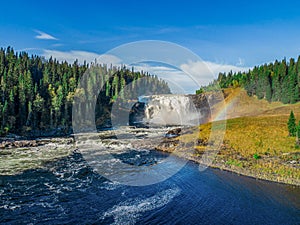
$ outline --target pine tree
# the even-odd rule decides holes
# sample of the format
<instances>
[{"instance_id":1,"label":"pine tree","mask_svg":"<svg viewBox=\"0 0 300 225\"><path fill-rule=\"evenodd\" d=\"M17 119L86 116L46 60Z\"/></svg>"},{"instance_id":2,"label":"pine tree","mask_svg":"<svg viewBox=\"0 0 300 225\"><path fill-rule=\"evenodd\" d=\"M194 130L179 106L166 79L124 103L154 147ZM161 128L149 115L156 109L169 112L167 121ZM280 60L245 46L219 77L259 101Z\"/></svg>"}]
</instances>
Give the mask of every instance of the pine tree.
<instances>
[{"instance_id":1,"label":"pine tree","mask_svg":"<svg viewBox=\"0 0 300 225\"><path fill-rule=\"evenodd\" d=\"M38 94L40 93L37 93L34 101L33 102L34 119L33 120L33 128L37 128L36 127L40 128L40 124L39 123L41 116L41 114L44 108L44 99Z\"/></svg>"},{"instance_id":2,"label":"pine tree","mask_svg":"<svg viewBox=\"0 0 300 225\"><path fill-rule=\"evenodd\" d=\"M289 61L289 64L285 59L281 61L276 60L274 63L265 64L261 66L256 66L252 69L247 72L242 72L232 73L232 71L225 73L219 73L218 78L205 87L202 87L202 90L206 91L213 90L218 83L221 88L226 88L231 87L240 86L246 90L248 95L251 96L255 95L259 100L264 98L270 102L275 101L280 101L286 104L293 104L300 101L300 55L296 62L292 57Z\"/></svg>"},{"instance_id":3,"label":"pine tree","mask_svg":"<svg viewBox=\"0 0 300 225\"><path fill-rule=\"evenodd\" d=\"M81 102L81 112L88 112L91 108L91 101L95 99L100 103L101 107L96 109L96 115L99 117L103 116L104 112L109 110L112 101L124 87L134 80L146 76L157 85L168 93L171 92L165 83L160 81L155 77L126 69L125 67L119 68L112 65L109 69L106 65L97 65L95 62L95 73L104 74L102 77L93 79L88 88L92 90L99 81L102 89L98 96L89 96L89 100L85 96L85 89L77 90L77 86L81 77L90 66L87 64L80 65L77 60L72 65L66 62L60 62L53 58L47 59L37 56L29 56L26 52L15 53L11 46L6 49L0 48L0 133L4 135L7 129L16 133L30 130L55 128L59 126L71 126L72 110L72 103L76 92ZM108 81L104 85L104 78Z\"/></svg>"},{"instance_id":4,"label":"pine tree","mask_svg":"<svg viewBox=\"0 0 300 225\"><path fill-rule=\"evenodd\" d=\"M299 120L298 125L296 128L296 145L299 146L300 144L300 140L299 142L300 136L300 122Z\"/></svg>"},{"instance_id":5,"label":"pine tree","mask_svg":"<svg viewBox=\"0 0 300 225\"><path fill-rule=\"evenodd\" d=\"M268 85L266 88L266 98L268 102L271 102L272 98L272 92L271 85Z\"/></svg>"},{"instance_id":6,"label":"pine tree","mask_svg":"<svg viewBox=\"0 0 300 225\"><path fill-rule=\"evenodd\" d=\"M296 134L296 121L293 111L291 111L287 125L288 125L289 136L293 136L293 138Z\"/></svg>"}]
</instances>

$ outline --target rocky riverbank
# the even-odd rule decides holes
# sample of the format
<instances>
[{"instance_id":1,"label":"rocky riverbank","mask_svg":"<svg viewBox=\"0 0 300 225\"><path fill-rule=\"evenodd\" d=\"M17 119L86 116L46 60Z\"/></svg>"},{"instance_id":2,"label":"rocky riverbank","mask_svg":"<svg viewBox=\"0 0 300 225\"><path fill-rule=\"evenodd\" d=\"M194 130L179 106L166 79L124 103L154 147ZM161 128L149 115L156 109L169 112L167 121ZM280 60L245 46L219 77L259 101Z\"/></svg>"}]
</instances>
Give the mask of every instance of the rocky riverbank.
<instances>
[{"instance_id":1,"label":"rocky riverbank","mask_svg":"<svg viewBox=\"0 0 300 225\"><path fill-rule=\"evenodd\" d=\"M13 137L6 137L1 139L0 148L0 175L14 175L22 172L26 170L32 169L43 168L46 163L65 157L71 154L76 148L74 144L74 139L69 137L67 138L39 138L31 140L27 140L19 136Z\"/></svg>"},{"instance_id":2,"label":"rocky riverbank","mask_svg":"<svg viewBox=\"0 0 300 225\"><path fill-rule=\"evenodd\" d=\"M300 151L294 151L282 153L277 153L277 155L265 154L267 155L260 155L256 158L252 156L244 156L240 150L235 149L225 136L225 138L223 143L218 151L211 155L213 156L213 160L208 162L203 159L204 153L211 150L209 147L210 144L207 138L195 138L195 129L191 129L190 132L183 133L182 136L174 137L165 137L155 148L156 150L171 153L183 158L194 161L204 166L207 166L233 172L242 175L264 180L300 186Z\"/></svg>"},{"instance_id":3,"label":"rocky riverbank","mask_svg":"<svg viewBox=\"0 0 300 225\"><path fill-rule=\"evenodd\" d=\"M3 138L0 143L0 149L22 148L27 147L36 147L46 145L50 143L51 143L70 144L74 142L74 139L72 138L40 138L28 140L29 139L11 139Z\"/></svg>"}]
</instances>

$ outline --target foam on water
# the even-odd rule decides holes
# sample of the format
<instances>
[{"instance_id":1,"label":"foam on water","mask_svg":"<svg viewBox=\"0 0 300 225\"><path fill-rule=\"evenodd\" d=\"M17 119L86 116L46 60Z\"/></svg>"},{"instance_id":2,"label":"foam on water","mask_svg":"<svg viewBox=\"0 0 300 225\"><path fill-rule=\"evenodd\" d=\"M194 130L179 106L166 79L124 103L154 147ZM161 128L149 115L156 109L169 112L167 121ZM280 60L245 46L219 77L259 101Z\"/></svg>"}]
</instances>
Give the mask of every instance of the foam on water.
<instances>
[{"instance_id":1,"label":"foam on water","mask_svg":"<svg viewBox=\"0 0 300 225\"><path fill-rule=\"evenodd\" d=\"M123 185L118 182L109 181L105 181L104 183L103 181L103 185L99 188L102 189L104 189L110 191L115 190L119 188L125 186Z\"/></svg>"},{"instance_id":2,"label":"foam on water","mask_svg":"<svg viewBox=\"0 0 300 225\"><path fill-rule=\"evenodd\" d=\"M0 186L0 224L112 224L161 224L165 223L174 224L285 224L299 224L299 189L293 187L266 182L235 175L227 172L209 169L205 172L199 174L198 165L189 162L186 167L173 177L159 184L142 187L129 187L116 182L111 182L92 170L78 152L69 157L45 165L46 169L30 170L16 176L1 176L2 182ZM136 161L134 154L125 154L119 158ZM164 157L164 155L149 154L149 159ZM134 152L138 155L143 156L141 152Z\"/></svg>"},{"instance_id":3,"label":"foam on water","mask_svg":"<svg viewBox=\"0 0 300 225\"><path fill-rule=\"evenodd\" d=\"M144 96L139 99L139 101L145 103L146 108L145 111L145 119L146 124L155 125L187 125L189 126L198 125L201 115L190 98L184 95L154 95L150 96Z\"/></svg>"},{"instance_id":4,"label":"foam on water","mask_svg":"<svg viewBox=\"0 0 300 225\"><path fill-rule=\"evenodd\" d=\"M170 202L177 196L179 195L181 190L178 187L169 189L156 193L154 196L147 198L143 199L139 198L128 200L117 205L116 205L107 211L102 215L101 220L103 220L108 217L113 217L114 221L113 225L114 224L122 225L133 224L138 220L142 213L162 207L166 205Z\"/></svg>"}]
</instances>

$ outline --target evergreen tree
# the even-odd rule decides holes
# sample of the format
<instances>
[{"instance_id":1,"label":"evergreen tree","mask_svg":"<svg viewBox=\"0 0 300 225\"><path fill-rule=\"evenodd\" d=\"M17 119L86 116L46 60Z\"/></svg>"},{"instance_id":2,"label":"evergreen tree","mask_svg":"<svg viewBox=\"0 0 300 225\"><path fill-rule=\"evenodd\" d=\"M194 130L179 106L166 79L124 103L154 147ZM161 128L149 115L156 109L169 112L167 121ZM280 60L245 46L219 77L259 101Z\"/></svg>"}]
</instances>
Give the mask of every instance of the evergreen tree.
<instances>
[{"instance_id":1,"label":"evergreen tree","mask_svg":"<svg viewBox=\"0 0 300 225\"><path fill-rule=\"evenodd\" d=\"M297 126L296 129L296 145L299 146L300 144L300 121L299 121Z\"/></svg>"},{"instance_id":2,"label":"evergreen tree","mask_svg":"<svg viewBox=\"0 0 300 225\"><path fill-rule=\"evenodd\" d=\"M155 90L156 86L166 91L164 93L170 93L168 85L156 77L127 69L126 67L116 67L112 65L108 69L107 65L103 65L93 64L93 68L85 62L81 66L77 59L72 65L66 62L60 62L53 58L47 60L42 57L36 56L30 56L25 52L15 53L11 47L0 49L0 133L4 134L8 131L17 133L30 130L45 130L54 129L59 126L64 126L67 130L72 124L72 103L75 96L79 97L82 103L81 112L88 112L92 109L91 102L97 99L98 105L96 112L97 117L103 117L104 113L110 114L109 110L114 99L120 94L120 97L124 98L124 93L120 93L129 83L134 82L142 77L147 77L152 85L148 85ZM102 74L101 78L96 75L87 88L88 91L92 91L100 81L102 89L98 96L85 96L85 89L77 90L77 86L80 79L87 69L96 74ZM138 91L138 87L133 90L132 96L136 96ZM108 80L105 84L103 80ZM100 118L99 121L104 121Z\"/></svg>"},{"instance_id":3,"label":"evergreen tree","mask_svg":"<svg viewBox=\"0 0 300 225\"><path fill-rule=\"evenodd\" d=\"M264 99L264 98L270 102L275 101L280 101L286 104L293 104L300 101L300 55L296 62L292 57L289 61L289 64L285 59L281 61L276 60L274 63L266 64L260 66L256 66L252 69L247 72L240 72L234 73L231 71L227 73L219 73L218 79L217 79L212 82L207 86L202 88L203 91L208 90L214 90L217 83L222 88L234 87L233 88L241 86L246 90L248 95L251 96L256 95L258 99Z\"/></svg>"},{"instance_id":4,"label":"evergreen tree","mask_svg":"<svg viewBox=\"0 0 300 225\"><path fill-rule=\"evenodd\" d=\"M296 134L296 121L293 111L291 111L287 125L288 126L289 136L295 136Z\"/></svg>"}]
</instances>

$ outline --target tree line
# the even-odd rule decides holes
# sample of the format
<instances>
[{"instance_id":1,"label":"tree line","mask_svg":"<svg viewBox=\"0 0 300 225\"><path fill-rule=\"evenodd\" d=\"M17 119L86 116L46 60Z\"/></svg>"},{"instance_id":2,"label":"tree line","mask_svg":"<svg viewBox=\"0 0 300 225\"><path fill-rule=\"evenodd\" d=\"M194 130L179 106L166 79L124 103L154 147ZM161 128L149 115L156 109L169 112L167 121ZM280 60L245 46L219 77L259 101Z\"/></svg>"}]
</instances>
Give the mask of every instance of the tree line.
<instances>
[{"instance_id":1,"label":"tree line","mask_svg":"<svg viewBox=\"0 0 300 225\"><path fill-rule=\"evenodd\" d=\"M2 136L10 132L23 134L34 131L45 131L53 129L60 128L66 131L70 129L72 124L72 104L74 96L78 95L77 85L80 79L85 72L93 66L98 70L102 71L102 75L99 79L103 81L103 87L98 95L96 109L95 108L97 118L95 118L99 126L105 122L101 118L105 112L108 113L114 101L119 97L124 101L128 101L128 92L133 98L139 94L139 88L134 88L135 83L141 78L147 83L148 89L155 93L159 90L165 93L170 93L167 83L161 80L156 77L142 71L135 71L124 66L119 67L93 63L89 65L85 62L80 65L77 60L71 64L65 61L61 62L53 58L46 59L40 56L34 55L29 56L26 52L16 53L12 47L0 48L0 132ZM130 90L127 90L127 99L124 98L124 87L130 83ZM108 78L102 76L110 76Z\"/></svg>"},{"instance_id":2,"label":"tree line","mask_svg":"<svg viewBox=\"0 0 300 225\"><path fill-rule=\"evenodd\" d=\"M300 101L300 55L297 60L292 58L287 62L286 58L281 61L276 60L274 63L265 64L260 66L256 66L252 69L248 71L244 72L238 72L234 73L231 71L227 73L219 73L219 77L207 86L203 87L199 90L198 89L197 94L206 90L214 90L217 83L221 88L236 87L243 87L247 92L250 96L256 95L260 99L265 99L270 102L277 101L283 102L285 104L289 103L293 104Z\"/></svg>"}]
</instances>

